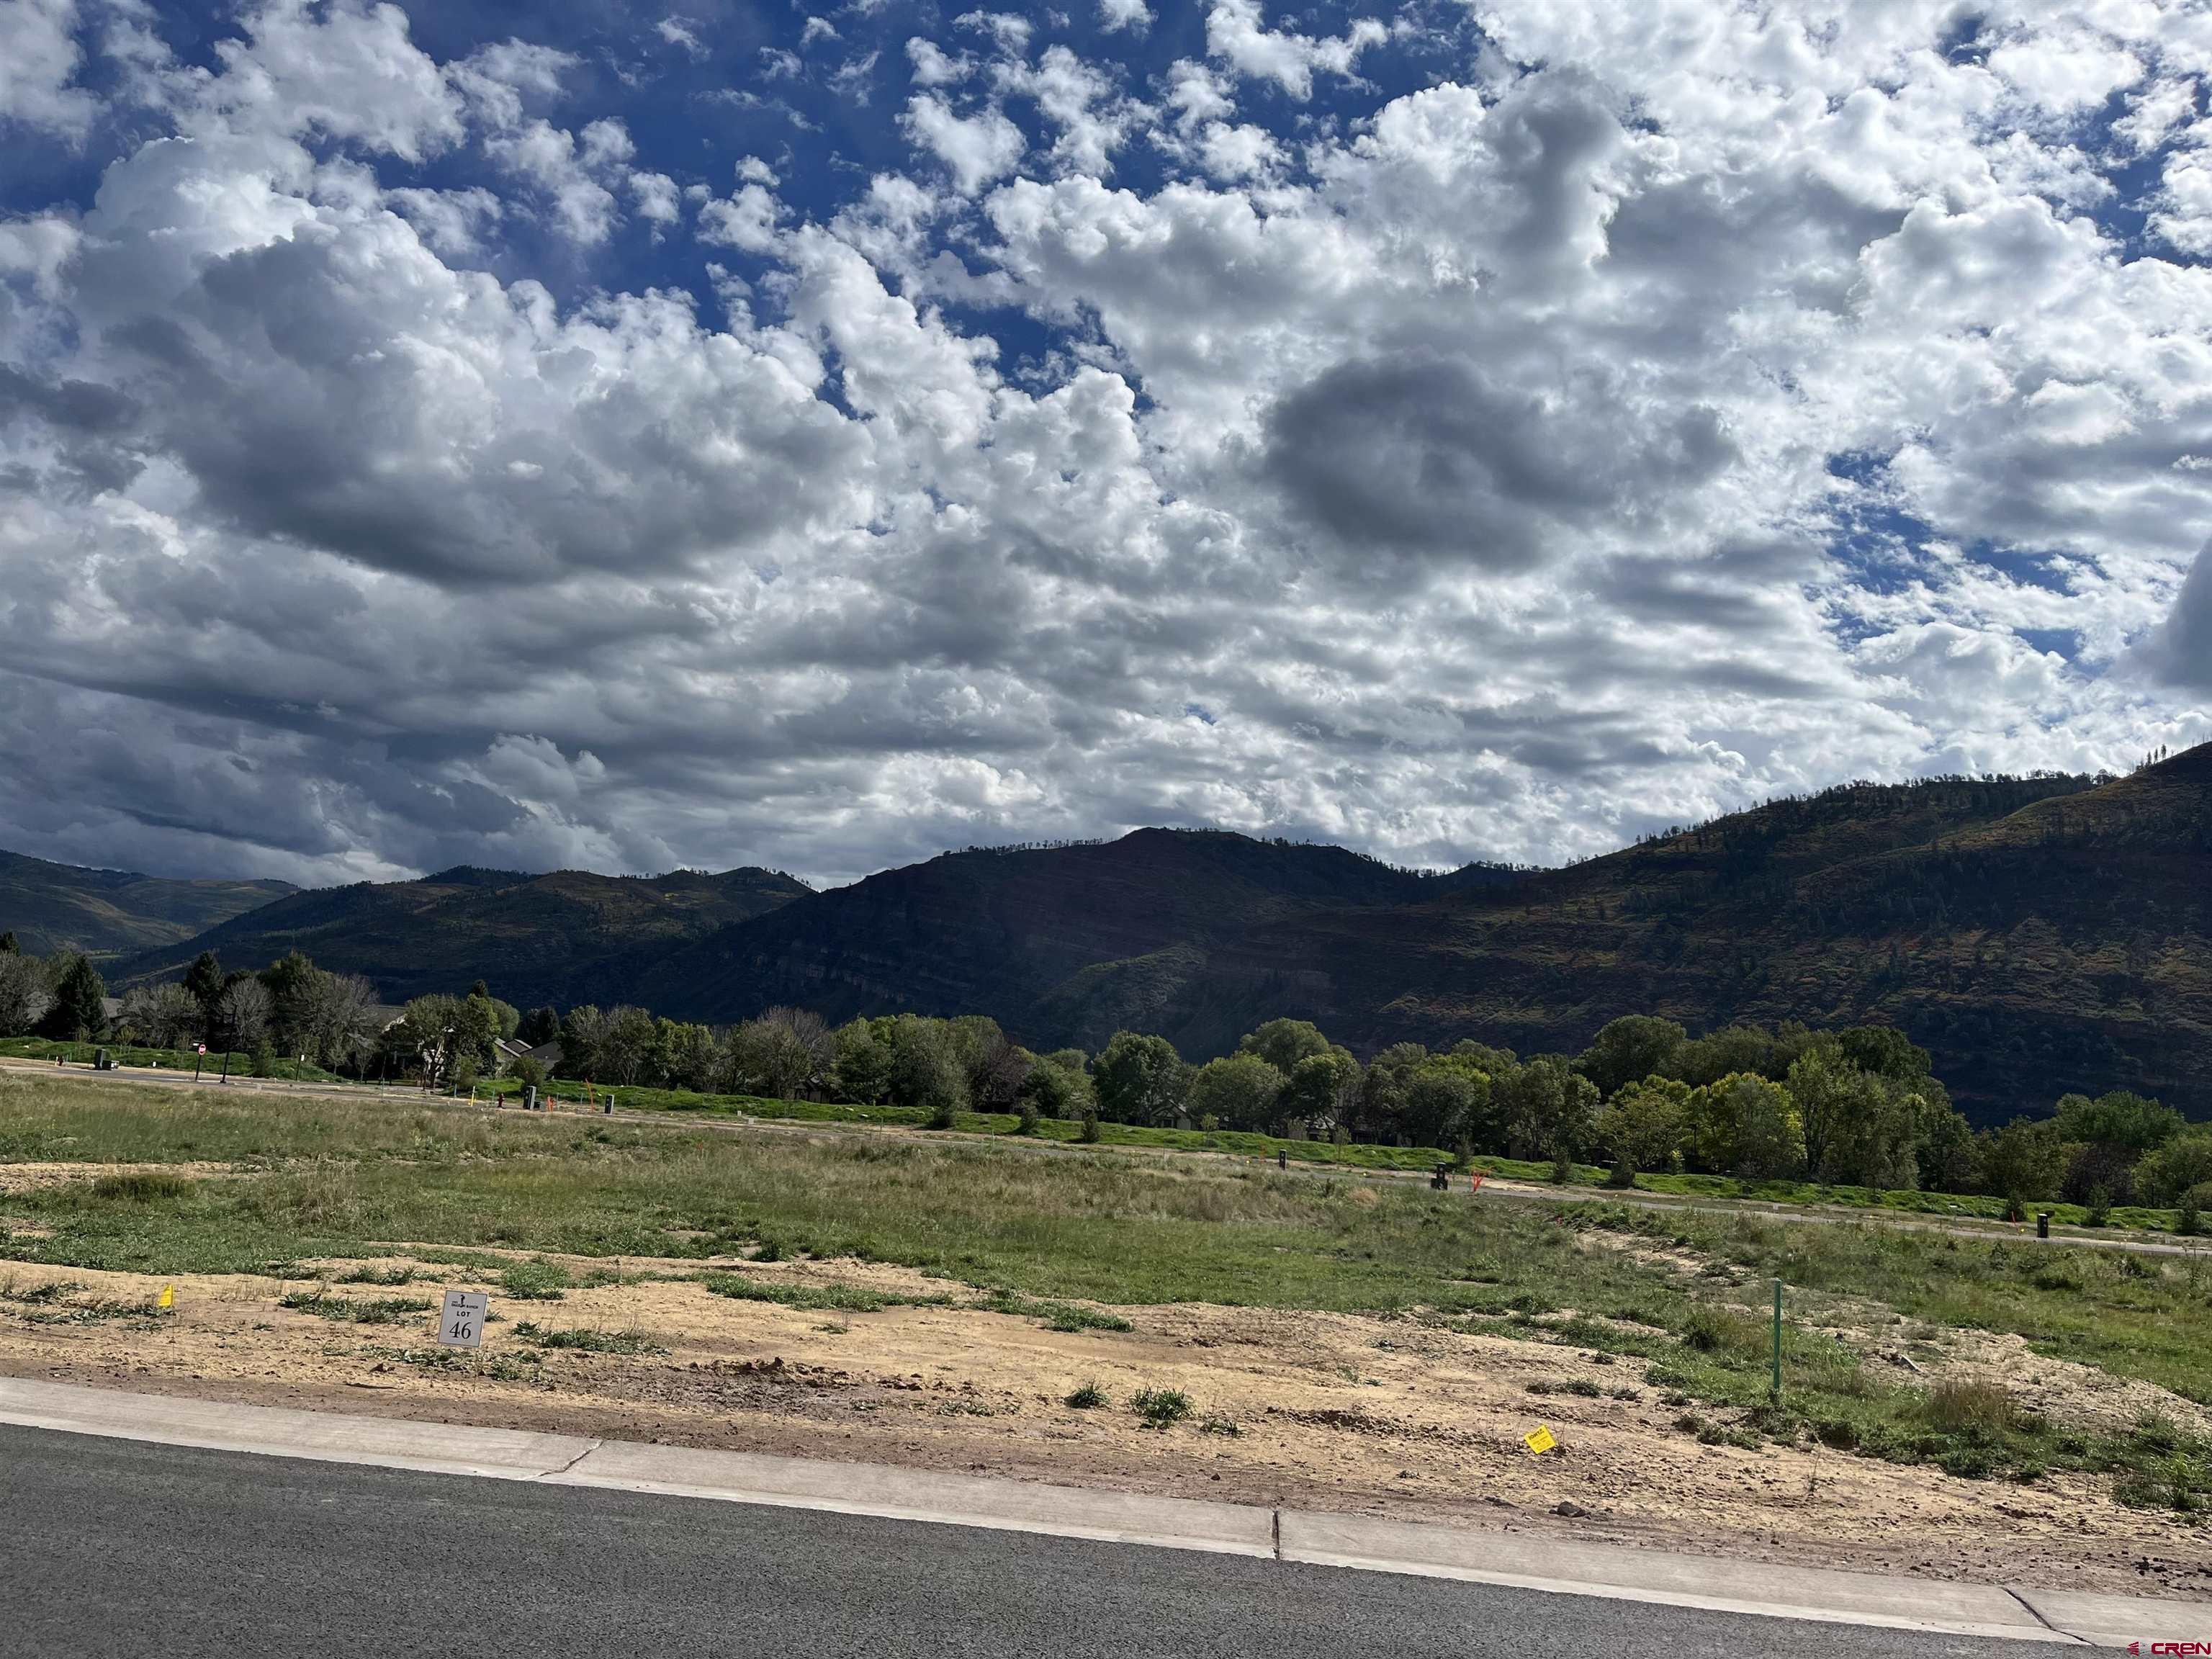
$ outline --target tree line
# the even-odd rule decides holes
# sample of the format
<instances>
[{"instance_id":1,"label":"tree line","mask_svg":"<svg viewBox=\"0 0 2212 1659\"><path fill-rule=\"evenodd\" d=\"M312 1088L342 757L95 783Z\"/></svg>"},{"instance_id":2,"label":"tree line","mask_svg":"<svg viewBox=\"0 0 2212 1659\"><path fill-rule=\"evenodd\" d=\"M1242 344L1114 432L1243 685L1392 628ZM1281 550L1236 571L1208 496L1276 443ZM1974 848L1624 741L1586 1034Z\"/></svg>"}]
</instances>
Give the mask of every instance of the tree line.
<instances>
[{"instance_id":1,"label":"tree line","mask_svg":"<svg viewBox=\"0 0 2212 1659\"><path fill-rule=\"evenodd\" d=\"M1623 1186L1640 1173L1675 1172L1996 1195L2018 1206L2063 1198L2096 1209L2136 1202L2212 1210L2212 1126L2189 1126L2174 1109L2126 1093L2063 1097L2055 1115L1977 1133L1958 1111L1924 1051L1893 1028L1731 1025L1694 1038L1676 1022L1640 1015L1614 1019L1580 1054L1528 1055L1468 1039L1436 1050L1412 1042L1389 1046L1364 1063L1309 1022L1279 1018L1260 1024L1228 1055L1193 1065L1162 1036L1120 1031L1100 1049L1036 1053L1014 1042L988 1017L874 1016L833 1028L812 1012L782 1007L727 1029L657 1019L644 1009L584 1007L526 1016L525 1036L558 1033L562 1075L600 1082L908 1108L946 1125L962 1109L1121 1123L1283 1133L1294 1124L1313 1138L1434 1146L1462 1156L1606 1162Z\"/></svg>"},{"instance_id":2,"label":"tree line","mask_svg":"<svg viewBox=\"0 0 2212 1659\"><path fill-rule=\"evenodd\" d=\"M1024 1048L988 1017L876 1016L833 1027L811 1011L781 1007L729 1027L676 1022L635 1006L514 1009L478 981L468 994L417 997L392 1018L360 976L327 973L296 951L257 973L227 972L205 952L179 982L135 989L124 1000L115 1033L167 1048L204 1039L211 1047L300 1057L334 1071L465 1088L500 1067L499 1039L557 1047L556 1074L597 1084L901 1107L948 1126L962 1110L1014 1115L1025 1129L1044 1119L1193 1127L1437 1147L1460 1156L1607 1163L1620 1186L1643 1173L1674 1172L1996 1195L2014 1206L2062 1199L2097 1211L2132 1202L2212 1211L2212 1125L2189 1125L2174 1109L2125 1091L2062 1097L2054 1113L1977 1133L1955 1109L1924 1051L1893 1027L1734 1024L1694 1037L1677 1022L1638 1014L1613 1020L1581 1054L1526 1055L1467 1038L1443 1048L1401 1042L1362 1061L1309 1022L1282 1018L1261 1024L1229 1054L1194 1065L1161 1036L1121 1030L1096 1052ZM29 957L0 935L0 1033L100 1041L110 1034L98 971L81 955ZM526 1057L512 1070L543 1083L545 1068Z\"/></svg>"},{"instance_id":3,"label":"tree line","mask_svg":"<svg viewBox=\"0 0 2212 1659\"><path fill-rule=\"evenodd\" d=\"M225 970L215 952L202 951L179 981L133 988L124 995L113 1018L106 1012L106 988L95 965L80 952L61 951L42 959L22 952L11 933L0 935L0 1038L33 1035L61 1042L130 1043L177 1051L204 1044L210 1051L249 1054L258 1071L282 1060L297 1060L339 1074L423 1077L441 1086L460 1073L488 1073L497 1062L496 1038L513 1036L520 1020L516 1010L490 995L480 981L467 997L430 997L410 1003L397 1024L365 976L325 971L296 950L260 970Z\"/></svg>"}]
</instances>

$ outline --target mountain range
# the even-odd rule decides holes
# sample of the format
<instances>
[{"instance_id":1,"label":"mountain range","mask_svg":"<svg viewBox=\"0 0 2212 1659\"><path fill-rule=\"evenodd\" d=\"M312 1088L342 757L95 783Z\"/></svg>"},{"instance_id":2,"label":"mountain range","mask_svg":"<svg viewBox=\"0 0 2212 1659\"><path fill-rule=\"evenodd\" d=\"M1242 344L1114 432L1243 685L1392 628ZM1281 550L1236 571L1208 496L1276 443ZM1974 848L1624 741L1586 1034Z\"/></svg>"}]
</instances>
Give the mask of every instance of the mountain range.
<instances>
[{"instance_id":1,"label":"mountain range","mask_svg":"<svg viewBox=\"0 0 2212 1659\"><path fill-rule=\"evenodd\" d=\"M69 947L104 957L173 943L298 890L289 884L276 880L170 879L128 872L68 866L0 850L0 930L15 932L21 949L39 955Z\"/></svg>"},{"instance_id":2,"label":"mountain range","mask_svg":"<svg viewBox=\"0 0 2212 1659\"><path fill-rule=\"evenodd\" d=\"M1344 849L1200 830L1140 830L1110 842L953 853L822 893L765 870L644 878L454 870L418 881L296 893L116 964L111 983L173 974L202 947L247 966L299 947L326 966L367 973L393 1000L482 979L517 1004L633 1001L675 1018L725 1022L788 1002L840 1020L862 1012L990 1013L1030 1047L1098 1046L1117 1028L1160 1031L1194 1059L1221 1052L1265 1018L1306 1017L1361 1054L1401 1039L1440 1043L1468 1036L1528 1051L1574 1051L1619 1013L1657 1012L1700 1030L1733 1020L1892 1023L1923 1045L1968 1112L1986 1121L2047 1106L2060 1091L2132 1087L2212 1116L2212 745L2115 779L2062 775L1851 785L1770 804L1558 870L1522 871L1477 865L1443 876L1400 870Z\"/></svg>"}]
</instances>

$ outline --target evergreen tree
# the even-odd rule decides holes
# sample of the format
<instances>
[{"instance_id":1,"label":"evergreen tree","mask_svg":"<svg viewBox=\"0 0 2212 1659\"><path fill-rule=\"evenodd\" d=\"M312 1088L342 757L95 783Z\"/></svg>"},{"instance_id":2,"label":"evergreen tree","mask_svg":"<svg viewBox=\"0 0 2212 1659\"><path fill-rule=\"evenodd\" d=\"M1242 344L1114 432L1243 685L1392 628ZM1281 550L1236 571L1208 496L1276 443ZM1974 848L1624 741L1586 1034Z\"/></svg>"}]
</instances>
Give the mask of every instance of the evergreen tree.
<instances>
[{"instance_id":1,"label":"evergreen tree","mask_svg":"<svg viewBox=\"0 0 2212 1659\"><path fill-rule=\"evenodd\" d=\"M57 1040L69 1042L99 1042L105 1038L108 1026L104 1004L106 990L103 981L87 957L78 955L73 957L55 987L55 1000L41 1024L42 1034Z\"/></svg>"},{"instance_id":2,"label":"evergreen tree","mask_svg":"<svg viewBox=\"0 0 2212 1659\"><path fill-rule=\"evenodd\" d=\"M187 969L182 983L201 1006L204 1024L212 1018L216 1003L225 987L225 977L218 958L213 951L203 951Z\"/></svg>"}]
</instances>

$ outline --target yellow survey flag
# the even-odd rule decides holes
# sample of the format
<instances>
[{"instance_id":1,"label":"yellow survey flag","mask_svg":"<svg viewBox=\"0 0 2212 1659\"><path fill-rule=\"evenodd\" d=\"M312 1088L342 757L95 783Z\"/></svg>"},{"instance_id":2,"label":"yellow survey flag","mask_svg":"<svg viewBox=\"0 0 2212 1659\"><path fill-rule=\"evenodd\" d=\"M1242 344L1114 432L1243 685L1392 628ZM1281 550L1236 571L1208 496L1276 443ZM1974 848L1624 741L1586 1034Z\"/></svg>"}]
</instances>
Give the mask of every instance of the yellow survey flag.
<instances>
[{"instance_id":1,"label":"yellow survey flag","mask_svg":"<svg viewBox=\"0 0 2212 1659\"><path fill-rule=\"evenodd\" d=\"M1540 1455L1552 1449L1557 1445L1558 1442L1547 1425L1539 1425L1534 1431L1523 1437L1524 1442L1534 1454Z\"/></svg>"},{"instance_id":2,"label":"yellow survey flag","mask_svg":"<svg viewBox=\"0 0 2212 1659\"><path fill-rule=\"evenodd\" d=\"M175 1295L173 1284L165 1285L157 1299L157 1307L165 1310L173 1309Z\"/></svg>"}]
</instances>

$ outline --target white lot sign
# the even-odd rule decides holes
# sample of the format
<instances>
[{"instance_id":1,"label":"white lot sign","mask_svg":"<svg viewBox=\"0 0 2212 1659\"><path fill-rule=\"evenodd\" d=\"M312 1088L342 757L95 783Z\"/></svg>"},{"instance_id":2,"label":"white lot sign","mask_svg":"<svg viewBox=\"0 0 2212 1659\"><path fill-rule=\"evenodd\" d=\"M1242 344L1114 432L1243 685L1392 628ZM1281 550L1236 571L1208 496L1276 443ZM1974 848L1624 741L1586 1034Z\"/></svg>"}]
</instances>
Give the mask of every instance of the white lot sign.
<instances>
[{"instance_id":1,"label":"white lot sign","mask_svg":"<svg viewBox=\"0 0 2212 1659\"><path fill-rule=\"evenodd\" d=\"M437 1340L442 1346L474 1349L480 1348L488 1307L488 1292L448 1290L445 1295Z\"/></svg>"}]
</instances>

